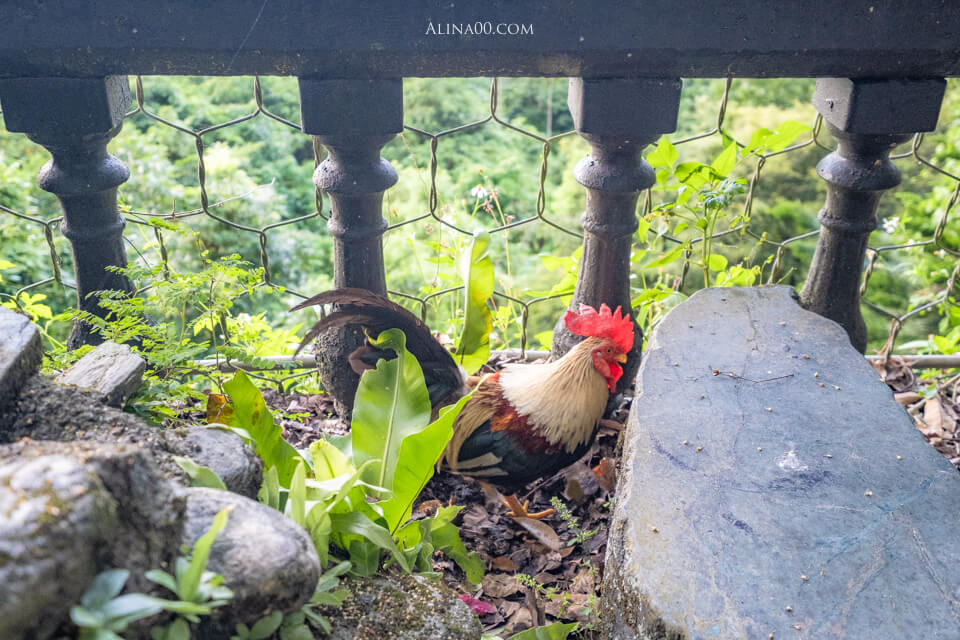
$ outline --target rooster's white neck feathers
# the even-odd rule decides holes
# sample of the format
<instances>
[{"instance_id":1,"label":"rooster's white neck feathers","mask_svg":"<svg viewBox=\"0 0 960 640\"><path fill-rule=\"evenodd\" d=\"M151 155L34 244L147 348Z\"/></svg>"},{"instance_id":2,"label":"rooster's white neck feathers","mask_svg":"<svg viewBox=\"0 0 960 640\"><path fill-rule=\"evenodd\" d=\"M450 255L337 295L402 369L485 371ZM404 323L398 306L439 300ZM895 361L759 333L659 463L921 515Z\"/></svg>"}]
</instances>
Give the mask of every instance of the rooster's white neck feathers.
<instances>
[{"instance_id":1,"label":"rooster's white neck feathers","mask_svg":"<svg viewBox=\"0 0 960 640\"><path fill-rule=\"evenodd\" d=\"M557 361L538 366L507 366L498 379L504 396L513 405L519 414L527 416L540 434L553 445L559 445L569 452L588 442L605 408L609 395L605 379L593 365L592 350L604 343L606 339L593 337L584 340Z\"/></svg>"}]
</instances>

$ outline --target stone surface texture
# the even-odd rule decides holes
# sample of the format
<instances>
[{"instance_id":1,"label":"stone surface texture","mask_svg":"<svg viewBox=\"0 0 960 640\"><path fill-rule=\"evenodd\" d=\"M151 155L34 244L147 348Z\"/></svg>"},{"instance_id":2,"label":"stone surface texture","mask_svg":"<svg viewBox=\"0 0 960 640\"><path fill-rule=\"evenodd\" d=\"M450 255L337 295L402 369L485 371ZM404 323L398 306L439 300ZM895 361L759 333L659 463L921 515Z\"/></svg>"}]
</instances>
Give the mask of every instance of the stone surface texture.
<instances>
[{"instance_id":1,"label":"stone surface texture","mask_svg":"<svg viewBox=\"0 0 960 640\"><path fill-rule=\"evenodd\" d=\"M102 404L97 393L52 383L41 376L33 376L24 385L19 396L5 412L0 409L0 444L12 442L25 437L35 440L68 442L77 441L136 444L147 450L167 479L187 487L190 480L173 459L174 455L189 457L217 472L230 490L254 497L262 479L262 463L253 451L235 434L203 427L164 429L151 426L136 416Z\"/></svg>"},{"instance_id":2,"label":"stone surface texture","mask_svg":"<svg viewBox=\"0 0 960 640\"><path fill-rule=\"evenodd\" d=\"M14 400L25 380L31 376L38 370L42 357L42 348L39 331L29 318L4 307L0 307L0 415L8 404Z\"/></svg>"},{"instance_id":3,"label":"stone surface texture","mask_svg":"<svg viewBox=\"0 0 960 640\"><path fill-rule=\"evenodd\" d=\"M131 590L150 591L155 585L143 578L144 568L170 568L172 560L179 551L182 522L186 507L185 489L167 480L154 463L149 453L138 446L90 441L58 442L24 440L11 445L0 446L0 464L27 463L33 461L40 466L50 459L67 458L97 479L111 499L115 524L106 543L95 547L100 570L111 568L126 568L132 571L127 585ZM78 541L70 544L68 553L85 552L87 547ZM77 576L76 581L83 590L90 583ZM50 483L68 482L51 473ZM38 550L50 546L38 540Z\"/></svg>"},{"instance_id":4,"label":"stone surface texture","mask_svg":"<svg viewBox=\"0 0 960 640\"><path fill-rule=\"evenodd\" d=\"M318 611L327 616L332 626L329 640L454 640L481 640L481 626L478 618L454 592L439 581L432 581L421 576L406 576L393 577L377 576L366 578L352 578L342 582L341 587L347 589L350 594L341 607L320 607Z\"/></svg>"},{"instance_id":5,"label":"stone surface texture","mask_svg":"<svg viewBox=\"0 0 960 640\"><path fill-rule=\"evenodd\" d=\"M106 341L83 356L72 366L57 378L56 382L66 385L70 385L97 393L103 402L114 407L123 407L127 400L141 385L146 363L142 357L132 352L129 346Z\"/></svg>"},{"instance_id":6,"label":"stone surface texture","mask_svg":"<svg viewBox=\"0 0 960 640\"><path fill-rule=\"evenodd\" d=\"M196 426L186 429L186 434L176 442L173 435L169 439L173 447L180 451L180 455L192 458L197 463L208 467L220 477L230 491L255 499L262 482L263 462L238 434L221 429Z\"/></svg>"},{"instance_id":7,"label":"stone surface texture","mask_svg":"<svg viewBox=\"0 0 960 640\"><path fill-rule=\"evenodd\" d=\"M78 601L98 569L98 559L105 545L119 530L114 501L96 474L81 463L66 456L54 455L41 458L0 460L0 638L7 640L45 639L53 636L58 626L68 615L70 606Z\"/></svg>"},{"instance_id":8,"label":"stone surface texture","mask_svg":"<svg viewBox=\"0 0 960 640\"><path fill-rule=\"evenodd\" d=\"M960 639L960 547L955 543L960 516L960 474L925 441L905 412L837 324L800 309L790 287L703 290L670 312L653 334L637 377L637 395L629 418L608 547L601 613L602 637L608 640L643 638L895 638Z\"/></svg>"},{"instance_id":9,"label":"stone surface texture","mask_svg":"<svg viewBox=\"0 0 960 640\"><path fill-rule=\"evenodd\" d=\"M216 489L190 488L188 492L187 508L182 537L182 544L191 545L209 529L217 512L228 505L233 507L227 525L214 542L207 568L224 576L225 584L233 590L234 596L227 605L216 609L210 620L204 623L206 637L219 637L221 630L227 638L239 622L251 625L264 616L277 610L288 612L297 610L312 596L320 574L320 561L310 537L304 529L278 511L242 496ZM226 626L218 631L217 624L225 622Z\"/></svg>"}]
</instances>

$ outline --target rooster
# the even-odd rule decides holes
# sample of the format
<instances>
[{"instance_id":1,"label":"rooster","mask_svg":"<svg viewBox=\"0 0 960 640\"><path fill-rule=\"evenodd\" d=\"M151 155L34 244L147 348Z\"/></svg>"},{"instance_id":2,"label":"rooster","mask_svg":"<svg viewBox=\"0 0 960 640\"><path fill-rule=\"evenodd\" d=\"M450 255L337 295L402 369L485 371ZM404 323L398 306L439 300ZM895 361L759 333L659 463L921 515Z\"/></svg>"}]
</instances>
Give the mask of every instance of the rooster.
<instances>
[{"instance_id":1,"label":"rooster","mask_svg":"<svg viewBox=\"0 0 960 640\"><path fill-rule=\"evenodd\" d=\"M563 318L568 331L586 338L558 360L545 364L515 364L482 379L454 423L452 438L437 464L446 470L493 484L507 495L504 501L513 517L545 517L553 510L530 515L513 493L534 480L554 474L582 457L591 445L610 394L614 391L634 341L634 326L629 316L622 316L620 306L613 313L604 303L599 310L581 304L579 313L567 310ZM371 335L390 328L400 328L407 336L407 349L420 361L433 409L455 402L469 391L466 377L449 352L435 340L426 325L405 309L383 297L361 289L343 288L321 293L293 308L292 312L311 305L335 303L337 309L315 324L303 339L300 348L327 329L352 324L363 326ZM396 357L367 345L353 352L348 360L356 373L374 367L377 359Z\"/></svg>"}]
</instances>

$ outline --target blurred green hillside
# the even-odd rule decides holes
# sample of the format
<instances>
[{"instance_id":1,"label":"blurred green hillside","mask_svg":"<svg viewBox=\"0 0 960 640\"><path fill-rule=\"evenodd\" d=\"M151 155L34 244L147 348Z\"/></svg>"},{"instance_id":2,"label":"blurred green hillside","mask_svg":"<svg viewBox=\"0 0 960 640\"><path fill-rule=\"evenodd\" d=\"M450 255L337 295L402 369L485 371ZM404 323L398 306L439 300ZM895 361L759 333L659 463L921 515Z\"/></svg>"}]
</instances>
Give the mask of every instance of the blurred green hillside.
<instances>
[{"instance_id":1,"label":"blurred green hillside","mask_svg":"<svg viewBox=\"0 0 960 640\"><path fill-rule=\"evenodd\" d=\"M491 83L488 79L413 79L404 80L405 124L434 135L472 123L479 123L437 138L437 216L467 231L498 227L536 216L542 162L546 161L544 215L555 227L538 220L494 234L491 251L501 292L525 301L566 291L575 272L580 217L586 204L584 190L572 177L573 167L590 149L576 134L551 139L547 156L541 139L571 131L564 79L502 79L496 121L490 119ZM261 264L258 235L225 224L201 213L150 226L148 214L184 213L200 209L196 137L142 113L130 115L109 150L130 167L130 180L120 188L121 208L127 212L128 258L150 267L159 264L164 250L172 270L187 272L202 269L204 255L215 258L236 253L255 267ZM212 213L237 224L258 228L307 215L318 208L312 180L316 157L309 137L275 119L261 115L202 135L207 190ZM397 170L400 182L386 193L383 210L391 227L384 239L388 288L419 299L460 284L456 260L470 238L430 217L431 139L409 129L388 144L383 154ZM680 161L712 162L732 139L746 144L758 128L774 130L786 121L815 124L811 79L734 80L727 99L721 129L717 129L725 82L700 79L685 81L677 133L667 136L674 142L709 133L676 146ZM817 229L816 215L824 202L825 186L814 166L828 151L812 142L765 159L750 199L748 234L738 230L717 240L714 249L732 264L760 267L758 281L769 281L776 243ZM956 261L932 244L882 253L871 278L865 307L872 349L886 341L889 319L873 307L901 314L940 295ZM181 128L197 132L256 112L252 78L147 77L143 79L144 110ZM897 160L905 178L901 187L884 196L871 246L921 243L930 239L958 181L908 157ZM331 240L322 217L315 217L268 230L266 247L272 283L309 296L331 286ZM35 186L37 172L50 156L23 136L0 130L0 206L44 222L61 215L56 199ZM638 237L634 295L642 301L645 289L677 287L683 261L650 267L675 245L667 238L683 231L657 206L677 196L669 187L657 187L641 199L639 214L646 217ZM43 224L0 211L1 295L53 276ZM951 82L936 133L925 136L919 154L947 173L960 174L960 90ZM956 351L960 321L932 310L906 323L899 344L913 350ZM264 292L236 299L235 312L261 313L273 327L290 327L312 318L285 313L298 297ZM299 121L296 79L262 78L264 109L294 123ZM775 281L801 286L817 238L812 237L786 245ZM549 344L548 332L566 302L563 297L532 304L529 313L529 347ZM521 309L498 296L495 347L520 347ZM461 298L455 292L430 300L427 320L439 331L455 336ZM704 283L688 273L677 293L646 298L650 320ZM56 313L74 305L74 292L53 282L32 289ZM748 191L734 195L716 231L743 223ZM69 246L54 225L53 235L66 280L72 280ZM732 175L753 179L758 159L750 156L737 165ZM957 247L958 222L950 220L944 241ZM65 335L68 322L51 324L51 335ZM829 148L834 143L823 130L816 140ZM419 314L419 303L400 299Z\"/></svg>"}]
</instances>

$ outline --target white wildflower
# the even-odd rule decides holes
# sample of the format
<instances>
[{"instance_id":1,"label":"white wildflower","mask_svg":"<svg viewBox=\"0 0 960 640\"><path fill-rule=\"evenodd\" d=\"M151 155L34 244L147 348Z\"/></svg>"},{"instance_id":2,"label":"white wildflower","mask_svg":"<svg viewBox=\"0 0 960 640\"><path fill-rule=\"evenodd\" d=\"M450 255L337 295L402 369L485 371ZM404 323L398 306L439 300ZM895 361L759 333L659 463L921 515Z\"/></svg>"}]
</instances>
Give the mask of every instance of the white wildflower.
<instances>
[{"instance_id":1,"label":"white wildflower","mask_svg":"<svg viewBox=\"0 0 960 640\"><path fill-rule=\"evenodd\" d=\"M891 234L896 230L900 222L899 216L895 216L888 218L884 218L882 224L883 228L886 233Z\"/></svg>"},{"instance_id":2,"label":"white wildflower","mask_svg":"<svg viewBox=\"0 0 960 640\"><path fill-rule=\"evenodd\" d=\"M489 194L488 190L481 184L478 184L470 190L470 195L478 199L485 199Z\"/></svg>"}]
</instances>

